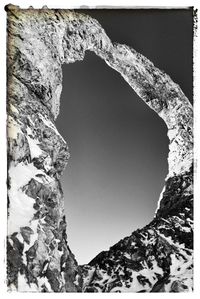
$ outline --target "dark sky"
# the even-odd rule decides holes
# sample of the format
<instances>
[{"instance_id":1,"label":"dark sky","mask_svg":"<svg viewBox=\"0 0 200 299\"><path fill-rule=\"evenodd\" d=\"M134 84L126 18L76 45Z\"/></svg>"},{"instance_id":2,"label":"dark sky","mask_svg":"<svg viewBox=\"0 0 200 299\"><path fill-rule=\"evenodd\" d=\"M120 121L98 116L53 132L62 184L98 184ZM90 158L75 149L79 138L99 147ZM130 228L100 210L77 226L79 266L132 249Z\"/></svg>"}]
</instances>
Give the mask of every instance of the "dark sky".
<instances>
[{"instance_id":1,"label":"dark sky","mask_svg":"<svg viewBox=\"0 0 200 299\"><path fill-rule=\"evenodd\" d=\"M58 130L67 141L70 149L71 157L62 179L65 198L65 207L68 227L67 231L69 244L79 263L87 263L102 250L106 250L125 236L130 235L132 231L145 225L153 218L159 196L164 184L164 179L167 174L167 161L168 147L167 130L164 123L135 93L119 74L107 66L104 61L91 52L87 52L84 61L63 66L63 89L61 99L61 108L57 123ZM186 95L192 101L192 10L103 10L81 10L98 20L112 41L127 44L150 59L156 66L168 73L175 82L179 84Z\"/></svg>"}]
</instances>

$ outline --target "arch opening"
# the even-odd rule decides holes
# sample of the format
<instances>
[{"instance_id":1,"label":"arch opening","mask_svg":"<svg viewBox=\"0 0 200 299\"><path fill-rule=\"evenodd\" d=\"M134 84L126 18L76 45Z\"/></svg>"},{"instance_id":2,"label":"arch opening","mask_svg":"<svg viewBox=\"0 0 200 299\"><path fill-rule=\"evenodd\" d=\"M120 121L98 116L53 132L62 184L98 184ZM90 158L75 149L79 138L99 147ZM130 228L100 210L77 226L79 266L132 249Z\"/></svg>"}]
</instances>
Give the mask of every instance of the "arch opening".
<instances>
[{"instance_id":1,"label":"arch opening","mask_svg":"<svg viewBox=\"0 0 200 299\"><path fill-rule=\"evenodd\" d=\"M157 199L163 187L163 182L167 172L167 164L168 146L167 129L164 123L155 112L148 107L136 94L120 75L107 66L104 61L88 50L83 61L63 66L63 88L61 98L61 109L56 124L59 131L68 143L71 156L69 163L62 177L62 186L64 191L65 205L65 211L68 221L68 227L67 231L69 244L79 264L87 263L101 251L106 250L113 244L136 229L142 227L152 220L157 204Z\"/></svg>"},{"instance_id":2,"label":"arch opening","mask_svg":"<svg viewBox=\"0 0 200 299\"><path fill-rule=\"evenodd\" d=\"M190 291L194 288L192 284L193 208L193 179L192 166L193 162L192 111L191 105L179 86L166 74L152 64L147 58L135 51L132 47L110 41L101 27L95 20L88 19L73 12L52 10L42 15L40 10L35 13L40 15L34 27L32 21L32 9L27 11L28 19L24 18L20 9L9 5L9 29L9 40L18 42L8 50L11 71L9 73L9 98L11 122L8 124L12 130L9 142L9 153L13 154L9 169L11 179L9 192L11 207L10 224L14 223L14 233L9 232L8 241L9 250L8 263L8 283L10 290L52 292L82 292L129 291L139 292L170 291ZM102 252L87 265L78 265L71 250L71 240L67 237L64 210L63 194L60 183L60 177L69 157L65 142L56 129L54 121L59 112L60 94L62 86L61 63L83 59L86 49L91 49L111 67L121 74L126 81L148 106L158 113L168 126L169 146L170 150L168 155L169 169L164 188L159 201L155 219L147 225L121 240L106 252ZM75 110L68 109L64 116L66 120L72 118L73 122L65 125L71 130L75 124L75 142L71 142L70 133L62 133L69 143L72 155L70 162L76 161L78 169L70 173L70 163L67 172L74 184L73 188L64 183L68 192L72 189L83 206L75 216L75 226L71 226L68 216L68 227L76 227L83 232L76 248L80 248L82 254L85 243L90 249L99 240L98 251L103 250L100 236L107 237L108 229L114 227L114 232L120 233L130 212L131 224L128 228L133 232L132 222L143 215L150 200L151 189L146 191L145 186L153 186L153 171L158 160L160 147L154 141L151 133L157 133L161 122L152 131L150 116L140 117L135 105L142 101L133 101L133 93L131 89L131 101L128 101L127 88L122 92L118 88L122 84L116 80L111 90L118 94L113 96L106 88L112 84L109 75L96 67L100 76L96 82L90 79L96 78L95 73L86 70L89 82L85 86L87 91L95 90L92 97L80 87L85 78L78 80L81 70L76 75L74 83L68 80L77 93L72 97ZM136 210L136 197L145 201L140 213L134 214ZM87 219L92 229L88 243L83 234L88 231L84 224ZM77 160L74 144L81 140L76 149L84 159ZM124 274L122 279L120 270L119 281L113 280L118 275L119 265L123 268ZM84 283L84 276L90 278L91 268L95 274L89 282ZM116 267L107 267L108 259L117 263ZM111 224L113 208L118 222ZM28 175L25 180L18 176L19 171ZM97 221L99 214L102 231L98 231ZM32 47L38 44L42 47L33 52ZM146 176L138 183L144 168ZM83 171L78 183L76 175L81 174L80 167ZM135 269L134 278L127 275ZM138 272L147 274L144 280L141 276ZM150 157L155 145L157 152ZM19 200L23 207L17 205L15 200ZM99 281L101 276L104 285L99 285ZM105 280L105 267L109 278ZM62 18L58 31L57 22ZM148 120L148 127L141 126ZM158 269L165 276L158 276ZM105 209L100 209L100 205L105 204ZM80 106L80 99L86 101ZM134 205L128 209L128 202ZM80 189L81 183L86 191ZM185 247L185 252L183 265L183 251ZM76 198L71 196L73 204ZM91 202L86 206L87 198ZM97 126L103 124L103 129ZM126 200L128 193L130 201ZM113 198L112 205L108 203ZM112 104L108 110L108 103ZM27 29L29 34L24 35ZM177 283L174 287L174 278ZM173 263L176 255L177 261ZM111 194L106 192L111 189ZM127 213L122 209L127 208ZM117 241L121 238L118 234ZM19 9L19 16L16 20Z\"/></svg>"}]
</instances>

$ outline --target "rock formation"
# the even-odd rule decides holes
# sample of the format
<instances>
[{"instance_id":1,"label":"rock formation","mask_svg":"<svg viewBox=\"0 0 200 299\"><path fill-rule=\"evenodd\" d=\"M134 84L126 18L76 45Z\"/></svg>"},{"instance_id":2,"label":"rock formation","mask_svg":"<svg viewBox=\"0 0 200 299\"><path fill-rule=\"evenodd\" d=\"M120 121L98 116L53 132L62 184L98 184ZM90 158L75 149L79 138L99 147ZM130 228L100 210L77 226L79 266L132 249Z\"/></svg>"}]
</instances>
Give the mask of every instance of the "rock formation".
<instances>
[{"instance_id":1,"label":"rock formation","mask_svg":"<svg viewBox=\"0 0 200 299\"><path fill-rule=\"evenodd\" d=\"M158 69L146 58L128 46L112 43L99 23L93 18L67 10L30 9L24 10L9 4L6 8L8 16L8 34L7 55L8 77L8 116L7 120L8 158L8 211L7 282L9 290L40 292L183 292L192 290L192 285L193 208L192 165L193 161L192 106L179 86L172 81L170 77ZM146 104L164 120L168 128L169 146L169 154L168 158L169 170L154 218L150 224L136 231L93 259L88 265L78 266L67 242L63 194L60 182L60 178L69 158L69 152L67 144L55 127L55 120L59 113L60 97L62 86L62 64L83 60L86 50L93 51L122 76Z\"/></svg>"}]
</instances>

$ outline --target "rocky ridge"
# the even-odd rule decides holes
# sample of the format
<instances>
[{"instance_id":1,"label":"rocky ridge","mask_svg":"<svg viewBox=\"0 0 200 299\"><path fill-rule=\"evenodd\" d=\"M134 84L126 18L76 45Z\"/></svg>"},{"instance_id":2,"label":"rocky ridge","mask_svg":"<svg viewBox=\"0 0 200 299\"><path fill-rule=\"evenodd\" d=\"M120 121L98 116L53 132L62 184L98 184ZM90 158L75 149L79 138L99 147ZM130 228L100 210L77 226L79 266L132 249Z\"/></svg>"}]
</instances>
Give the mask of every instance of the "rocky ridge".
<instances>
[{"instance_id":1,"label":"rocky ridge","mask_svg":"<svg viewBox=\"0 0 200 299\"><path fill-rule=\"evenodd\" d=\"M126 45L112 43L99 23L90 17L67 10L30 9L26 10L10 5L6 7L8 18L8 43L7 47L8 83L8 134L8 243L7 247L8 285L9 290L40 292L183 292L193 290L192 277L193 213L193 172L192 168L193 158L192 109L191 105L179 86L172 81L170 77L158 69L145 57ZM111 67L119 72L145 103L163 119L168 127L169 147L169 154L168 158L169 170L154 218L150 224L136 231L93 259L88 265L78 266L67 242L63 194L60 182L60 178L69 158L68 146L55 127L55 120L59 113L60 99L62 88L62 64L83 60L86 50L93 51Z\"/></svg>"},{"instance_id":2,"label":"rocky ridge","mask_svg":"<svg viewBox=\"0 0 200 299\"><path fill-rule=\"evenodd\" d=\"M154 218L151 223L141 229L136 230L129 236L120 241L109 249L109 251L102 252L87 265L82 266L84 277L84 281L83 288L85 292L182 292L191 291L193 287L193 230L192 195L188 193L182 196L183 201L179 201L181 194L175 191L187 188L183 183L186 178L178 177L176 183L176 188L171 182L167 184L165 193L163 198L174 199L174 206L166 208L166 212L158 213ZM190 180L192 176L192 169L185 175Z\"/></svg>"}]
</instances>

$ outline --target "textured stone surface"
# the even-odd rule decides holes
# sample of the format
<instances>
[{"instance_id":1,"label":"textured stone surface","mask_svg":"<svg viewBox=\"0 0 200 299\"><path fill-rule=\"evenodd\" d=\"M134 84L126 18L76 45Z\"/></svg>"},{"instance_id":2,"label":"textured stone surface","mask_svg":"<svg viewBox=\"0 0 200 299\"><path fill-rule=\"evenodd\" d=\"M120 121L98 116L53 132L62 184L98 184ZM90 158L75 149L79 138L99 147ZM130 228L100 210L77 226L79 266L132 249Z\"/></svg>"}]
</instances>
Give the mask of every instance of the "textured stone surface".
<instances>
[{"instance_id":1,"label":"textured stone surface","mask_svg":"<svg viewBox=\"0 0 200 299\"><path fill-rule=\"evenodd\" d=\"M10 5L6 7L8 15L8 61L8 214L8 263L8 290L51 292L183 292L192 290L192 255L193 235L192 204L193 192L192 177L193 148L192 125L192 106L178 85L174 83L168 75L158 69L146 58L128 46L112 43L99 23L91 17L66 10L22 10L17 7ZM59 179L70 157L67 145L55 127L55 120L59 113L59 104L62 87L62 64L83 60L86 50L93 51L115 70L119 72L145 103L163 119L168 127L169 147L169 154L168 158L169 170L154 219L149 225L136 231L93 259L88 265L78 266L74 256L70 250L67 241L63 194Z\"/></svg>"},{"instance_id":2,"label":"textured stone surface","mask_svg":"<svg viewBox=\"0 0 200 299\"><path fill-rule=\"evenodd\" d=\"M181 199L178 204L175 198L165 212L163 207L159 212L152 222L143 228L133 232L130 236L123 239L113 246L106 252L102 252L87 265L83 265L84 285L84 291L97 292L178 292L192 291L193 267L193 244L192 237L193 233L192 208L191 194L181 196ZM192 178L192 170L187 173L188 177ZM168 198L168 202L171 199L169 191ZM180 196L172 195L179 200ZM180 189L184 189L183 185L179 186ZM168 190L168 181L166 187ZM167 197L166 193L163 198Z\"/></svg>"}]
</instances>

